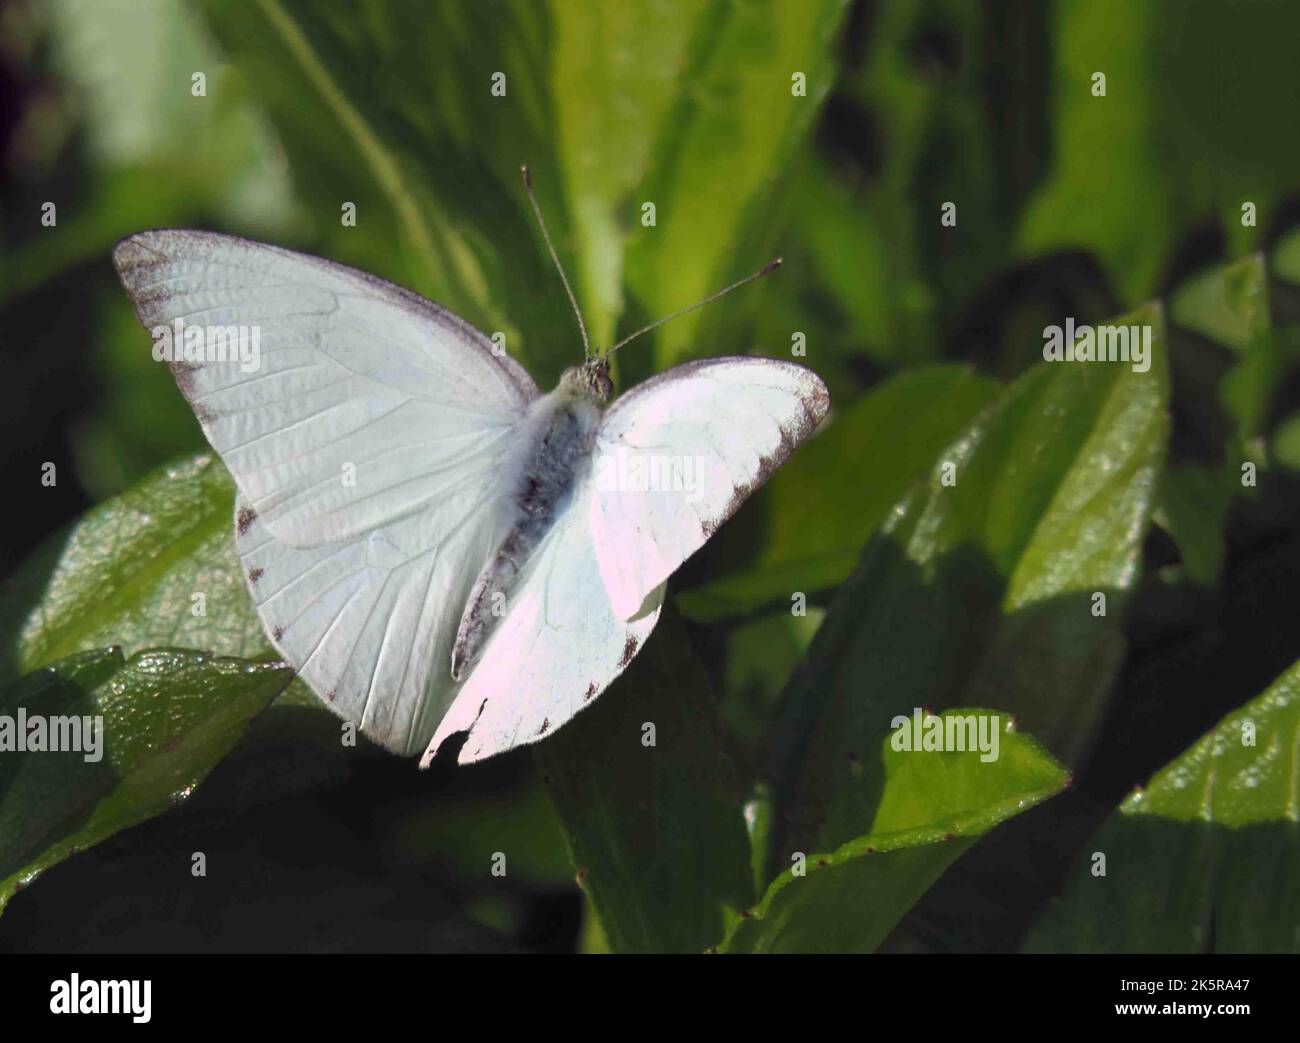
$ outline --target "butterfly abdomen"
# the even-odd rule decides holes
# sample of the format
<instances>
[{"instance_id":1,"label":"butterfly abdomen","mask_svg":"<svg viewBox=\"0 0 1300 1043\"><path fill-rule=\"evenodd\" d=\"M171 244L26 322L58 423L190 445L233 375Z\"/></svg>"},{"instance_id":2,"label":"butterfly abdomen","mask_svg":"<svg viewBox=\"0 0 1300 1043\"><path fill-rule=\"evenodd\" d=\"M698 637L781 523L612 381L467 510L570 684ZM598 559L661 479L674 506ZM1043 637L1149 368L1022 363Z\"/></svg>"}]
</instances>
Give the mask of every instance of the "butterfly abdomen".
<instances>
[{"instance_id":1,"label":"butterfly abdomen","mask_svg":"<svg viewBox=\"0 0 1300 1043\"><path fill-rule=\"evenodd\" d=\"M557 392L538 402L530 445L524 461L513 500L517 518L481 572L463 612L452 654L452 678L460 681L473 666L498 621L504 616L510 597L527 562L552 527L557 516L573 490L577 476L589 459L601 411L592 403Z\"/></svg>"}]
</instances>

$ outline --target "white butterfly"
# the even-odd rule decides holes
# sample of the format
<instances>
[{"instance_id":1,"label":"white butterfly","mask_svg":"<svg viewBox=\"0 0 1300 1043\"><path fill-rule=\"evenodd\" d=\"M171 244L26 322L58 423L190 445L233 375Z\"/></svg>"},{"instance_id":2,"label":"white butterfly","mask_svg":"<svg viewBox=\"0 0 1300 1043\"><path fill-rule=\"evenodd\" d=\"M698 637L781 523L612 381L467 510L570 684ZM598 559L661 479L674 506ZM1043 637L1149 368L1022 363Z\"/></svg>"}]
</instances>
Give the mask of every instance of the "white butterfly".
<instances>
[{"instance_id":1,"label":"white butterfly","mask_svg":"<svg viewBox=\"0 0 1300 1043\"><path fill-rule=\"evenodd\" d=\"M603 409L611 389L606 351L565 372L555 390L542 396L526 371L471 325L411 291L326 260L230 236L163 229L130 236L114 249L114 262L142 324L155 331L155 354L164 328L178 335L171 367L202 428L237 483L236 540L252 597L272 644L331 708L389 750L429 761L448 736L469 731L458 760L470 763L536 740L564 725L623 671L655 626L668 578L823 419L830 401L823 381L804 367L768 358L723 358L681 365L636 387ZM186 349L182 330L255 329L257 354L220 351L219 337Z\"/></svg>"}]
</instances>

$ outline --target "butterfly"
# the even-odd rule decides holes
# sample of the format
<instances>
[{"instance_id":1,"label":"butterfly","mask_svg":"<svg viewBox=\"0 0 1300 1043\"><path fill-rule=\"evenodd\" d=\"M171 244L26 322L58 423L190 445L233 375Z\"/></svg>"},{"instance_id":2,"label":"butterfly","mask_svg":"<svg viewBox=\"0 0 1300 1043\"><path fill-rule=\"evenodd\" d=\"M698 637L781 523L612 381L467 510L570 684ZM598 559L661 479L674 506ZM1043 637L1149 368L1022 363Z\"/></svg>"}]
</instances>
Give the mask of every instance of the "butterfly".
<instances>
[{"instance_id":1,"label":"butterfly","mask_svg":"<svg viewBox=\"0 0 1300 1043\"><path fill-rule=\"evenodd\" d=\"M611 399L610 356L631 337L602 353L590 350L580 314L524 173L525 184L582 332L585 359L543 395L523 367L472 325L412 291L329 260L227 235L191 230L151 230L127 237L113 250L114 263L131 302L236 485L235 542L251 596L270 642L329 708L388 750L429 763L444 741L465 732L459 763L478 761L552 734L592 702L628 666L655 627L669 578L826 417L830 399L824 382L806 367L772 358L729 357L684 363Z\"/></svg>"}]
</instances>

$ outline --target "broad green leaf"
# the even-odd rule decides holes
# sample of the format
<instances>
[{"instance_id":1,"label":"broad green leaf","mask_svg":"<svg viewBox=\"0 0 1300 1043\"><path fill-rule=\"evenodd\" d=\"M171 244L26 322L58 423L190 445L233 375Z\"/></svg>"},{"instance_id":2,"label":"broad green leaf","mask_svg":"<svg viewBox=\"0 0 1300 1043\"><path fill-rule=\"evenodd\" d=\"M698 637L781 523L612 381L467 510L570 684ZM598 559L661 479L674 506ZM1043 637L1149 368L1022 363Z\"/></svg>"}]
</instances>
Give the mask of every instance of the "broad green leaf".
<instances>
[{"instance_id":1,"label":"broad green leaf","mask_svg":"<svg viewBox=\"0 0 1300 1043\"><path fill-rule=\"evenodd\" d=\"M663 121L683 89L682 78L689 45L705 4L699 0L678 3L655 0L637 5L552 1L551 89L554 100L558 158L563 173L577 244L578 280L590 335L595 346L606 347L613 343L614 326L622 310L622 265L624 236L640 216L640 202L632 197L651 163L654 144L664 132Z\"/></svg>"},{"instance_id":2,"label":"broad green leaf","mask_svg":"<svg viewBox=\"0 0 1300 1043\"><path fill-rule=\"evenodd\" d=\"M880 203L862 193L860 186L844 182L833 166L814 155L798 169L791 191L791 235L800 240L804 251L786 249L786 267L765 295L786 291L793 283L794 304L809 296L811 306L792 328L804 334L819 372L823 371L826 346L861 352L887 366L932 359L937 349L934 321L935 296L919 273L920 262L911 243L910 215L890 193ZM841 329L818 328L834 310L840 312Z\"/></svg>"},{"instance_id":3,"label":"broad green leaf","mask_svg":"<svg viewBox=\"0 0 1300 1043\"><path fill-rule=\"evenodd\" d=\"M687 56L684 78L689 87L677 98L657 144L650 173L643 182L643 201L655 204L655 225L645 227L638 212L626 259L627 280L647 317L654 319L695 302L729 282L757 269L768 259L778 231L777 184L802 145L834 78L833 48L847 5L844 0L811 0L798 4L760 0L740 5L711 5L698 25ZM658 331L656 356L660 370L689 357L720 354L737 348L736 309L747 305L735 301L680 318ZM797 95L795 75L803 76L804 93Z\"/></svg>"},{"instance_id":4,"label":"broad green leaf","mask_svg":"<svg viewBox=\"0 0 1300 1043\"><path fill-rule=\"evenodd\" d=\"M117 648L79 653L0 689L0 824L0 910L12 895L50 866L114 834L181 803L240 738L249 720L269 704L290 682L293 672L281 663L252 663L193 652L162 649L143 652L125 662ZM98 741L83 737L75 749L33 750L35 728L53 729L53 718L102 718ZM17 730L21 711L28 725L19 753Z\"/></svg>"},{"instance_id":5,"label":"broad green leaf","mask_svg":"<svg viewBox=\"0 0 1300 1043\"><path fill-rule=\"evenodd\" d=\"M856 573L843 585L785 696L783 713L774 730L781 754L770 773L778 821L768 873L779 872L786 850L835 850L865 833L869 812L844 785L850 754L873 747L886 722L919 706L987 705L1018 716L1023 726L1066 761L1079 757L1091 740L1125 647L1120 624L1127 594L1135 583L1140 552L1164 456L1167 426L1165 338L1162 311L1153 305L1116 322L1151 327L1151 368L1142 373L1123 363L1041 363L1018 380L940 456L926 485L903 500L866 549Z\"/></svg>"},{"instance_id":6,"label":"broad green leaf","mask_svg":"<svg viewBox=\"0 0 1300 1043\"><path fill-rule=\"evenodd\" d=\"M765 298L787 293L791 298L786 306L791 315L782 339L788 343L791 329L804 334L815 367L825 376L827 354L864 354L888 368L933 360L940 349L936 326L937 296L923 273L923 263L915 244L917 220L911 210L913 185L869 191L858 181L847 181L836 168L813 153L797 167L789 193L791 236L797 244L784 248L786 263L779 278L762 291Z\"/></svg>"},{"instance_id":7,"label":"broad green leaf","mask_svg":"<svg viewBox=\"0 0 1300 1043\"><path fill-rule=\"evenodd\" d=\"M537 766L565 829L578 880L598 914L607 942L614 952L653 951L701 952L721 937L726 917L750 906L754 896L739 786L724 739L717 725L707 675L691 655L683 626L666 611L653 637L628 670L592 707L534 749Z\"/></svg>"},{"instance_id":8,"label":"broad green leaf","mask_svg":"<svg viewBox=\"0 0 1300 1043\"><path fill-rule=\"evenodd\" d=\"M1029 951L1110 952L1300 952L1300 804L1300 662L1256 698L1226 717L1208 734L1126 798L1087 845L1070 874L1063 898L1044 916L1025 944Z\"/></svg>"},{"instance_id":9,"label":"broad green leaf","mask_svg":"<svg viewBox=\"0 0 1300 1043\"><path fill-rule=\"evenodd\" d=\"M76 652L112 643L130 652L154 646L191 647L217 655L259 659L274 656L249 595L233 542L234 485L223 465L208 453L165 465L119 497L103 502L45 545L14 575L0 586L0 678L16 676ZM283 701L315 709L322 706L302 681L294 679Z\"/></svg>"},{"instance_id":10,"label":"broad green leaf","mask_svg":"<svg viewBox=\"0 0 1300 1043\"><path fill-rule=\"evenodd\" d=\"M74 86L87 109L85 131L88 145L101 160L114 165L167 156L177 148L176 134L184 134L190 147L211 127L213 100L221 97L220 67L192 7L161 0L55 0L50 6L53 67ZM195 95L194 72L203 72L203 94ZM136 61L137 48L155 55L153 62Z\"/></svg>"},{"instance_id":11,"label":"broad green leaf","mask_svg":"<svg viewBox=\"0 0 1300 1043\"><path fill-rule=\"evenodd\" d=\"M867 539L914 482L929 470L940 450L950 443L993 398L997 384L958 366L936 366L910 371L890 380L834 416L831 423L787 461L736 523L765 511L768 523L763 550L751 564L678 595L678 603L687 618L704 621L748 612L765 603L835 586L850 574Z\"/></svg>"},{"instance_id":12,"label":"broad green leaf","mask_svg":"<svg viewBox=\"0 0 1300 1043\"><path fill-rule=\"evenodd\" d=\"M121 496L92 509L65 534L55 538L4 585L0 605L1 677L21 674L80 651L113 643L131 652L158 645L195 648L220 655L256 658L272 655L246 587L233 541L234 485L224 468L214 457L203 455L166 466Z\"/></svg>"},{"instance_id":13,"label":"broad green leaf","mask_svg":"<svg viewBox=\"0 0 1300 1043\"><path fill-rule=\"evenodd\" d=\"M1009 719L993 710L951 710L931 720L952 720L968 715L982 716L997 733L996 757L985 762L979 749L951 752L902 751L887 737L874 757L853 755L838 786L855 791L864 810L861 835L835 849L804 853L799 876L794 861L801 852L785 852L786 869L771 883L758 906L734 923L720 949L731 952L870 952L952 861L991 827L1059 792L1068 782L1067 772L1033 740L1017 732Z\"/></svg>"}]
</instances>

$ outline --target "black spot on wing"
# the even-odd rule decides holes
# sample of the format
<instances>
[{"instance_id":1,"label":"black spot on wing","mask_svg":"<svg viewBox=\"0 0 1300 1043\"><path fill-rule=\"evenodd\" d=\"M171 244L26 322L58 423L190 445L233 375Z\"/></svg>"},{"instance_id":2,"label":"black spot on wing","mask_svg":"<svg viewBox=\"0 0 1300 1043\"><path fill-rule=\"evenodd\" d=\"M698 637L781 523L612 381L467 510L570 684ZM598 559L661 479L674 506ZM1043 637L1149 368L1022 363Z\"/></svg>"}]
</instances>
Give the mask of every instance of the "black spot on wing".
<instances>
[{"instance_id":1,"label":"black spot on wing","mask_svg":"<svg viewBox=\"0 0 1300 1043\"><path fill-rule=\"evenodd\" d=\"M627 666L635 655L639 646L637 638L629 634L626 639L624 648L620 659L617 666L622 669Z\"/></svg>"},{"instance_id":2,"label":"black spot on wing","mask_svg":"<svg viewBox=\"0 0 1300 1043\"><path fill-rule=\"evenodd\" d=\"M245 535L250 526L257 519L257 513L253 508L246 505L241 505L237 513L237 517L236 522L238 535Z\"/></svg>"},{"instance_id":3,"label":"black spot on wing","mask_svg":"<svg viewBox=\"0 0 1300 1043\"><path fill-rule=\"evenodd\" d=\"M265 570L259 566L249 571L248 576L250 583L256 584L264 574Z\"/></svg>"}]
</instances>

